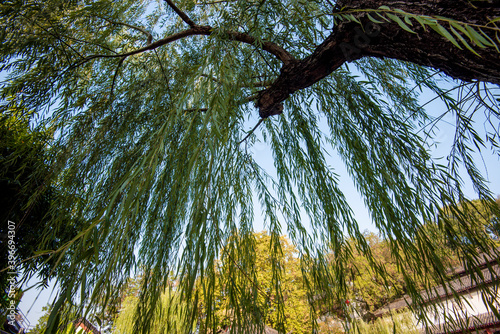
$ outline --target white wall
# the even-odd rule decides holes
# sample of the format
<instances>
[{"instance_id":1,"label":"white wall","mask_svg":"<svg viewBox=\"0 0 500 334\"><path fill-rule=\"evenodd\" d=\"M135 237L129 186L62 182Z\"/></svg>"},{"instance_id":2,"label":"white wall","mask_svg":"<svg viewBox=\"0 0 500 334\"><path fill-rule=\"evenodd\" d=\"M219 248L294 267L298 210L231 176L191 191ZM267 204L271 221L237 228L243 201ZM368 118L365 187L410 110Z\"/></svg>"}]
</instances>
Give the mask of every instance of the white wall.
<instances>
[{"instance_id":1,"label":"white wall","mask_svg":"<svg viewBox=\"0 0 500 334\"><path fill-rule=\"evenodd\" d=\"M437 325L449 323L452 319L456 321L457 320L490 312L486 302L485 301L486 298L492 298L492 296L487 293L483 293L478 290L461 294L460 300L458 301L451 297L437 302L432 305L430 305L427 311L428 318L432 321L433 324ZM498 298L493 298L493 304L499 309L499 303ZM498 291L490 290L491 292L495 292L498 297Z\"/></svg>"}]
</instances>

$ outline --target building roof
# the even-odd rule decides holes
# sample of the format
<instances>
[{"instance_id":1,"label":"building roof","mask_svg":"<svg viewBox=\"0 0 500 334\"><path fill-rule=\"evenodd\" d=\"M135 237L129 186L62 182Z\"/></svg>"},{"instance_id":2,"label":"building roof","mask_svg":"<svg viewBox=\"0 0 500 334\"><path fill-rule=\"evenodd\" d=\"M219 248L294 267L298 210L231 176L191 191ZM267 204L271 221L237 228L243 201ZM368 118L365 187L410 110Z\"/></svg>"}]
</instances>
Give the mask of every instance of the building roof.
<instances>
[{"instance_id":1,"label":"building roof","mask_svg":"<svg viewBox=\"0 0 500 334\"><path fill-rule=\"evenodd\" d=\"M422 292L421 294L425 302L429 302L452 295L454 292L459 294L468 291L484 286L495 281L498 281L500 277L500 266L497 264L493 264L491 268L486 268L472 274L468 274L465 276L459 277L453 280L446 286L441 285L428 292L426 291Z\"/></svg>"},{"instance_id":2,"label":"building roof","mask_svg":"<svg viewBox=\"0 0 500 334\"><path fill-rule=\"evenodd\" d=\"M448 334L463 333L465 330L470 331L479 330L495 326L500 325L500 321L493 312L485 313L476 316L472 316L465 319L461 319L459 322L455 323L441 324L435 327L430 327L421 331L423 332L433 334Z\"/></svg>"},{"instance_id":3,"label":"building roof","mask_svg":"<svg viewBox=\"0 0 500 334\"><path fill-rule=\"evenodd\" d=\"M76 327L80 326L84 329L85 333L100 334L102 333L91 323L87 319L82 317L74 321L75 328Z\"/></svg>"},{"instance_id":4,"label":"building roof","mask_svg":"<svg viewBox=\"0 0 500 334\"><path fill-rule=\"evenodd\" d=\"M496 255L480 254L475 268L472 273L463 266L454 268L451 272L453 279L446 285L440 285L428 291L422 291L421 295L425 303L446 298L455 294L461 294L473 290L500 280L500 267ZM407 307L412 303L412 299L407 295L390 303L374 312L375 316L379 317L391 311L401 309Z\"/></svg>"}]
</instances>

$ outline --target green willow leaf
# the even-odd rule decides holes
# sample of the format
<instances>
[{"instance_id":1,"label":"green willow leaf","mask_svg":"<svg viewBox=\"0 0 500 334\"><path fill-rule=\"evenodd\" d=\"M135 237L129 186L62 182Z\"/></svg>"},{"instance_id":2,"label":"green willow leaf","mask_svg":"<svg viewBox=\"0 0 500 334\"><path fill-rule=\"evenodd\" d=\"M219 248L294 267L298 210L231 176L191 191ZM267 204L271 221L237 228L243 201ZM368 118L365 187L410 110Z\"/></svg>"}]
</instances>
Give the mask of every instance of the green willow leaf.
<instances>
[{"instance_id":1,"label":"green willow leaf","mask_svg":"<svg viewBox=\"0 0 500 334\"><path fill-rule=\"evenodd\" d=\"M480 28L479 29L480 33L492 44L490 45L493 45L497 51L498 52L500 52L500 50L497 44Z\"/></svg>"},{"instance_id":2,"label":"green willow leaf","mask_svg":"<svg viewBox=\"0 0 500 334\"><path fill-rule=\"evenodd\" d=\"M413 25L413 24L410 19L410 16L406 15L404 17L404 21L409 25Z\"/></svg>"},{"instance_id":3,"label":"green willow leaf","mask_svg":"<svg viewBox=\"0 0 500 334\"><path fill-rule=\"evenodd\" d=\"M479 33L472 27L468 25L465 25L466 30L469 32L469 36L471 37L473 42L477 45L482 48L485 48L489 46L495 46L487 40Z\"/></svg>"},{"instance_id":4,"label":"green willow leaf","mask_svg":"<svg viewBox=\"0 0 500 334\"><path fill-rule=\"evenodd\" d=\"M442 36L446 38L447 40L451 42L457 47L461 49L460 45L458 43L454 37L447 31L448 30L439 24L435 24L437 25L430 25L431 28L437 32Z\"/></svg>"},{"instance_id":5,"label":"green willow leaf","mask_svg":"<svg viewBox=\"0 0 500 334\"><path fill-rule=\"evenodd\" d=\"M387 17L388 17L394 21L402 28L406 31L411 32L409 33L417 34L407 26L398 16L388 13L386 13Z\"/></svg>"},{"instance_id":6,"label":"green willow leaf","mask_svg":"<svg viewBox=\"0 0 500 334\"><path fill-rule=\"evenodd\" d=\"M384 23L383 21L377 20L374 18L369 14L367 14L367 16L370 20L371 21L375 23L380 24Z\"/></svg>"}]
</instances>

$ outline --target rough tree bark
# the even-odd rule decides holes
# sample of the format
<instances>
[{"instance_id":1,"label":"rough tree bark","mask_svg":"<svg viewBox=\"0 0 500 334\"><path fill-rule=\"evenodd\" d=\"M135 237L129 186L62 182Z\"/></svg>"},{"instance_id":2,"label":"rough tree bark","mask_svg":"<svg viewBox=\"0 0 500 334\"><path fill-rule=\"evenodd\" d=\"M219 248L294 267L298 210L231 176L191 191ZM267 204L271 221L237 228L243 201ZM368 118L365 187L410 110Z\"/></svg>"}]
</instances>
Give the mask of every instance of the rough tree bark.
<instances>
[{"instance_id":1,"label":"rough tree bark","mask_svg":"<svg viewBox=\"0 0 500 334\"><path fill-rule=\"evenodd\" d=\"M343 22L334 27L330 36L309 56L301 60L294 60L284 63L279 76L269 88L260 92L256 103L261 119L283 112L282 102L296 91L310 86L330 74L346 62L365 57L392 58L438 69L452 77L466 81L477 80L500 84L500 54L493 48L482 49L474 47L479 56L466 49L461 50L430 28L425 29L416 23L412 27L416 34L405 31L395 22L373 25L364 14L360 13L356 16L369 31L360 34L361 25L354 22ZM496 0L436 0L414 1L380 0L338 0L334 11L339 12L341 7L345 11L351 9L376 9L383 5L410 13L431 16L441 16L472 24L485 24L500 16L500 1Z\"/></svg>"}]
</instances>

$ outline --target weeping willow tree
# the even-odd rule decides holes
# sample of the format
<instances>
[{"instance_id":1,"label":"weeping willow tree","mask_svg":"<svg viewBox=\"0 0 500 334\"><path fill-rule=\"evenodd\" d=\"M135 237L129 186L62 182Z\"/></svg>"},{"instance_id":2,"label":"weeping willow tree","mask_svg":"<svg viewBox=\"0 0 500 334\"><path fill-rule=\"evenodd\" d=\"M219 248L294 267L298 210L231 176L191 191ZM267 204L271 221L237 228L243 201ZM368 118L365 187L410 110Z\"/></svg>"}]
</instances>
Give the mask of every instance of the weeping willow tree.
<instances>
[{"instance_id":1,"label":"weeping willow tree","mask_svg":"<svg viewBox=\"0 0 500 334\"><path fill-rule=\"evenodd\" d=\"M466 229L466 215L459 212L467 200L459 170L464 167L480 200L493 209L492 193L475 163L474 152L491 151L498 156L499 117L498 86L500 79L498 8L497 1L267 0L112 1L108 0L7 0L0 3L1 70L8 75L2 86L2 95L38 115L34 122L56 134L50 148L51 183L64 196L56 203L76 221L85 221L76 237L56 250L49 247L66 222L55 214L47 224L51 230L40 236L38 257L46 258L54 267L60 288L47 329L52 332L68 311L64 306L77 304L88 313L111 298L138 267L145 274L138 295L135 330L146 333L153 328L155 307L172 277L179 281L178 292L186 306L181 315L187 329L196 321L199 328L215 330L216 259L227 257L231 269L222 271L229 283L233 274L247 278L226 286L227 308L233 310L238 329L261 326L263 320L256 311L257 295L264 293L277 310L277 330L286 332L283 303L280 235L286 233L301 254L301 268L312 308L320 300L324 308L342 306L351 287L344 270L353 257L353 247L371 260L369 265L383 277L386 269L374 260L342 189L337 171L342 164L355 184L382 236L387 240L398 267L402 270L414 311L425 319L416 281L428 288L446 280L446 262L438 256L432 235L420 227L426 222L435 220L442 206L454 211L453 230L464 228L468 243L450 238L466 262L474 263L477 253L495 251L487 232ZM254 219L261 212L270 235L269 249L272 278L271 288L262 292L256 284ZM446 163L433 160L429 148L436 142L435 127L446 114L455 116L455 134ZM419 99L421 91L431 91L447 105L440 116L429 114ZM485 135L476 131L473 120L485 114ZM263 145L271 152L265 162L255 145ZM451 222L441 220L438 229L449 232ZM349 237L357 240L357 246L348 246ZM458 80L441 84L451 77Z\"/></svg>"}]
</instances>

